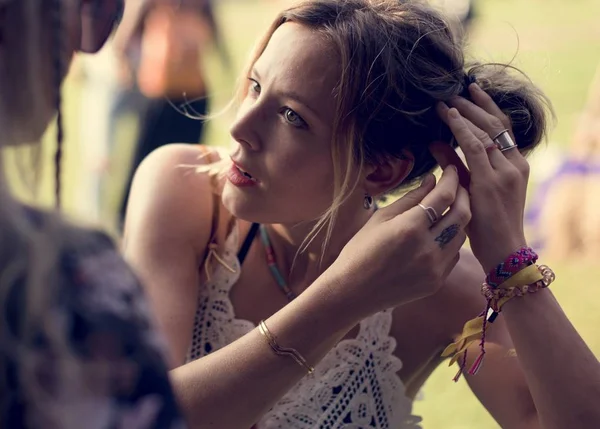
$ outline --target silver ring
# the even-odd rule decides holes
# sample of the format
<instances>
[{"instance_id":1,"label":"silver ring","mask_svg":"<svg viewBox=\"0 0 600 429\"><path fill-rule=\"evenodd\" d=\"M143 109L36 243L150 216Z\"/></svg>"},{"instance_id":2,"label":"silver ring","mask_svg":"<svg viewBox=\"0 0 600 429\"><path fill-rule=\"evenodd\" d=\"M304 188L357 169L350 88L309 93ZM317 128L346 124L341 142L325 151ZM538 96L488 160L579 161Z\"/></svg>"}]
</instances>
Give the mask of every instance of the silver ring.
<instances>
[{"instance_id":1,"label":"silver ring","mask_svg":"<svg viewBox=\"0 0 600 429\"><path fill-rule=\"evenodd\" d=\"M517 147L516 143L513 140L510 135L508 130L504 130L501 132L492 139L500 151L503 152Z\"/></svg>"},{"instance_id":2,"label":"silver ring","mask_svg":"<svg viewBox=\"0 0 600 429\"><path fill-rule=\"evenodd\" d=\"M436 211L433 207L424 206L424 205L419 203L418 206L423 209L430 221L431 225L434 225L439 219L439 217Z\"/></svg>"}]
</instances>

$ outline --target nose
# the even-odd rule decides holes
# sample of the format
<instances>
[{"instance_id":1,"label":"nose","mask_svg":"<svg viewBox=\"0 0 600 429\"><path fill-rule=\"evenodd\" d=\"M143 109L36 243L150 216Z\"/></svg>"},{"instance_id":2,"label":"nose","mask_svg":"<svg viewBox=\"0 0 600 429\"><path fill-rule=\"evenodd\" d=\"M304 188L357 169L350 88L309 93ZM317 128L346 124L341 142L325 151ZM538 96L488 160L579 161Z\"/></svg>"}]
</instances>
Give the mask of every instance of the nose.
<instances>
[{"instance_id":1,"label":"nose","mask_svg":"<svg viewBox=\"0 0 600 429\"><path fill-rule=\"evenodd\" d=\"M258 151L262 148L259 130L260 125L262 122L261 107L259 103L250 104L249 102L244 102L238 112L236 119L230 129L230 133L232 138L247 149L253 151Z\"/></svg>"}]
</instances>

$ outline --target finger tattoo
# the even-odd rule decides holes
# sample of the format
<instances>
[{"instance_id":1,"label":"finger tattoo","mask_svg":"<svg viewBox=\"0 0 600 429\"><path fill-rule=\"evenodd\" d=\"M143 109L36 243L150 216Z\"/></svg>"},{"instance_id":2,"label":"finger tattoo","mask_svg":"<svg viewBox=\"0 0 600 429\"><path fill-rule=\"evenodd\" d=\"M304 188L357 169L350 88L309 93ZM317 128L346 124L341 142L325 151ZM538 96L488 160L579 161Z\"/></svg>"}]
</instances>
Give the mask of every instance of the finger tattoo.
<instances>
[{"instance_id":1,"label":"finger tattoo","mask_svg":"<svg viewBox=\"0 0 600 429\"><path fill-rule=\"evenodd\" d=\"M440 234L440 235L435 238L435 242L437 242L442 249L451 241L457 236L460 230L460 226L457 224L453 224L444 229Z\"/></svg>"}]
</instances>

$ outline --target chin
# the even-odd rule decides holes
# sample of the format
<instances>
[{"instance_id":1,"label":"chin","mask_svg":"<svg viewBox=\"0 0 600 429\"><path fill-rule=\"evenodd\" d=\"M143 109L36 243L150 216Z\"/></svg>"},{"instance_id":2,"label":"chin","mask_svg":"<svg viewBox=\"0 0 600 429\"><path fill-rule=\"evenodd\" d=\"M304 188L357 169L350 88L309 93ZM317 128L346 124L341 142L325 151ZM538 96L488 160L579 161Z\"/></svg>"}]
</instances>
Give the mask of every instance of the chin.
<instances>
[{"instance_id":1,"label":"chin","mask_svg":"<svg viewBox=\"0 0 600 429\"><path fill-rule=\"evenodd\" d=\"M268 208L273 206L272 199L269 205L264 199L264 194L259 192L255 189L238 188L227 181L222 190L222 202L226 210L238 219L254 223L270 224L279 223L286 223L286 214ZM283 207L283 205L276 205L276 207Z\"/></svg>"},{"instance_id":2,"label":"chin","mask_svg":"<svg viewBox=\"0 0 600 429\"><path fill-rule=\"evenodd\" d=\"M264 222L264 214L256 197L254 197L247 192L233 185L227 180L222 191L222 202L227 211L231 213L236 218L251 222Z\"/></svg>"}]
</instances>

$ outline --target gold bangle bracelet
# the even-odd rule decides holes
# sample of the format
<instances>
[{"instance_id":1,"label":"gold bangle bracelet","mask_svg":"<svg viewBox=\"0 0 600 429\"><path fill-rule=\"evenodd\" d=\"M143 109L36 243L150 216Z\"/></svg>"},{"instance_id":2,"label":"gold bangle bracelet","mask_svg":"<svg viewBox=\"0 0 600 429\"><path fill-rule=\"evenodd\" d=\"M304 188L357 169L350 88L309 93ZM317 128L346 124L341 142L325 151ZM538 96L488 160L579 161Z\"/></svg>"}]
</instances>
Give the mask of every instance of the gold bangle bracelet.
<instances>
[{"instance_id":1,"label":"gold bangle bracelet","mask_svg":"<svg viewBox=\"0 0 600 429\"><path fill-rule=\"evenodd\" d=\"M282 356L287 356L291 357L301 366L305 368L310 375L314 372L314 368L310 366L307 362L298 351L292 348L288 348L280 347L276 339L267 327L267 326L263 319L258 325L259 331L265 338L267 342L275 354Z\"/></svg>"}]
</instances>

